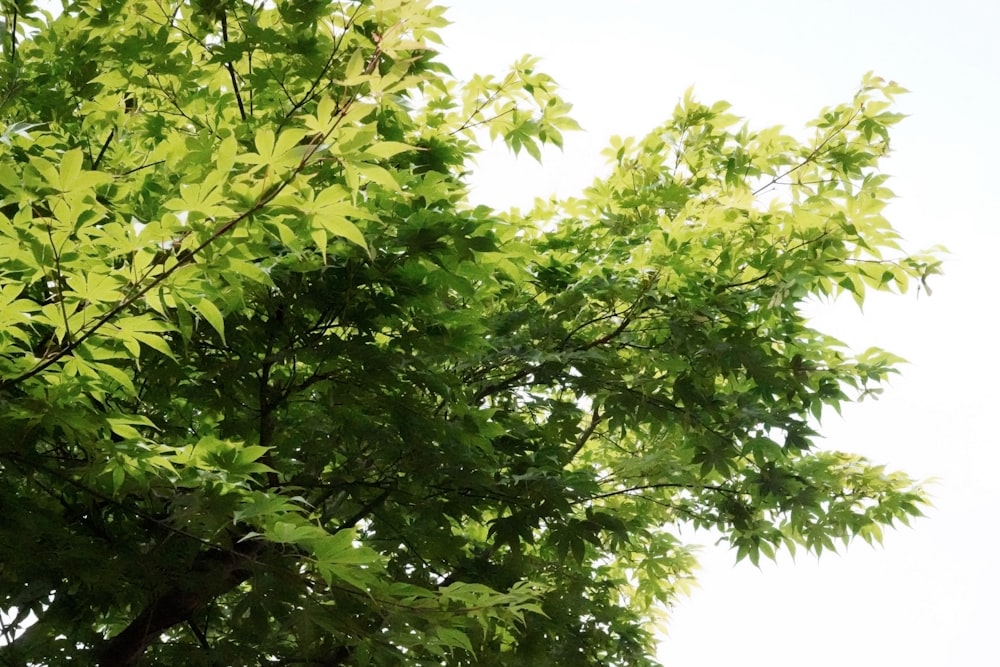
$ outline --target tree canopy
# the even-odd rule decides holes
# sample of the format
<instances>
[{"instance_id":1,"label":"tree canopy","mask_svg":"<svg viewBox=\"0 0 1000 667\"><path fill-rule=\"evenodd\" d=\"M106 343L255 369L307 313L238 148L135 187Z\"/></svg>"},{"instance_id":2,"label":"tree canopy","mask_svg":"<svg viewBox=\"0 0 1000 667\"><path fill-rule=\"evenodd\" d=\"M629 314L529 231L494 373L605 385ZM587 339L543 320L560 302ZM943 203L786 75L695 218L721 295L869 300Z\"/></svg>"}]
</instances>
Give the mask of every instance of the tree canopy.
<instances>
[{"instance_id":1,"label":"tree canopy","mask_svg":"<svg viewBox=\"0 0 1000 667\"><path fill-rule=\"evenodd\" d=\"M809 299L921 288L939 266L934 254L909 254L881 212L892 194L877 166L888 150L897 85L868 74L852 100L823 110L801 141L778 128L750 128L721 103L705 105L688 92L667 120L643 139L612 139L608 173L576 198L505 213L467 202L475 152L494 139L536 158L576 126L553 81L527 56L503 74L457 81L435 52L445 11L425 0L253 2L242 0L66 0L55 17L22 0L4 0L0 68L0 594L3 665L652 665L654 623L690 579L695 559L678 532L685 527L715 531L752 563L786 549L830 550L857 537L878 542L883 527L919 514L925 496L910 478L853 455L820 448L814 430L828 410L875 393L898 359L876 348L857 354L809 324L801 309Z\"/></svg>"}]
</instances>

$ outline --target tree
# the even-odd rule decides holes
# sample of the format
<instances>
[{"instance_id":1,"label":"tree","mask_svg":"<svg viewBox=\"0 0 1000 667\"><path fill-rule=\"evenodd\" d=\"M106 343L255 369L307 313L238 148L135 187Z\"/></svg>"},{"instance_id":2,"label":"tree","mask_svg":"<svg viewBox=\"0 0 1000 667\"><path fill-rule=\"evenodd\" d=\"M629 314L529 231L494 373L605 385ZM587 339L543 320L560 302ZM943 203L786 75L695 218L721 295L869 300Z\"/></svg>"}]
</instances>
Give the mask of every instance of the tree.
<instances>
[{"instance_id":1,"label":"tree","mask_svg":"<svg viewBox=\"0 0 1000 667\"><path fill-rule=\"evenodd\" d=\"M133 0L66 2L57 18L14 0L4 2L0 168L0 590L4 615L3 665L651 665L652 623L689 580L694 558L676 533L681 525L717 530L752 563L783 548L825 551L856 537L877 542L883 527L919 514L924 495L910 479L856 456L819 449L813 429L827 410L876 392L897 359L875 348L853 357L838 341L811 328L800 309L808 299L921 286L939 267L934 254L907 255L881 211L891 194L876 166L888 150L897 85L869 75L852 101L823 111L808 141L743 125L722 103L706 106L687 94L666 122L640 141L615 139L607 153L612 171L577 198L506 214L466 204L470 160L488 138L535 156L575 126L553 82L525 57L504 76L455 81L433 51L444 12L426 1L280 2Z\"/></svg>"}]
</instances>

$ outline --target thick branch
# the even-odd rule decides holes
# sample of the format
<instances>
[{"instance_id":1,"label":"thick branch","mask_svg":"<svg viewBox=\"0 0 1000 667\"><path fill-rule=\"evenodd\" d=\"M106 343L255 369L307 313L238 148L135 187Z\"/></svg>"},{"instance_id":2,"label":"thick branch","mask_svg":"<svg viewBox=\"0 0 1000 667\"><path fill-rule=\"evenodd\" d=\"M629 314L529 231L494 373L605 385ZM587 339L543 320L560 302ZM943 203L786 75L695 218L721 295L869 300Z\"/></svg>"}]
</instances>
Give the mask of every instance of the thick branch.
<instances>
[{"instance_id":1,"label":"thick branch","mask_svg":"<svg viewBox=\"0 0 1000 667\"><path fill-rule=\"evenodd\" d=\"M128 626L98 649L97 666L102 667L136 667L144 652L165 631L181 623L189 622L195 613L216 598L232 590L252 576L249 564L256 552L260 550L260 542L243 542L232 551L215 550L204 552L199 555L192 567L192 575L185 586L174 586L154 598L134 619Z\"/></svg>"},{"instance_id":2,"label":"thick branch","mask_svg":"<svg viewBox=\"0 0 1000 667\"><path fill-rule=\"evenodd\" d=\"M357 512L338 526L337 531L346 530L354 527L360 521L367 516L374 510L384 504L389 497L393 490L392 487L383 490L380 494L360 508Z\"/></svg>"},{"instance_id":3,"label":"thick branch","mask_svg":"<svg viewBox=\"0 0 1000 667\"><path fill-rule=\"evenodd\" d=\"M586 444L602 420L604 416L600 414L598 406L594 406L589 423L579 435L574 445L567 458L567 463L571 462L576 457Z\"/></svg>"},{"instance_id":4,"label":"thick branch","mask_svg":"<svg viewBox=\"0 0 1000 667\"><path fill-rule=\"evenodd\" d=\"M532 366L521 370L515 373L511 376L499 382L488 385L479 390L473 398L473 403L478 403L490 396L515 386L522 380L526 378L538 369Z\"/></svg>"}]
</instances>

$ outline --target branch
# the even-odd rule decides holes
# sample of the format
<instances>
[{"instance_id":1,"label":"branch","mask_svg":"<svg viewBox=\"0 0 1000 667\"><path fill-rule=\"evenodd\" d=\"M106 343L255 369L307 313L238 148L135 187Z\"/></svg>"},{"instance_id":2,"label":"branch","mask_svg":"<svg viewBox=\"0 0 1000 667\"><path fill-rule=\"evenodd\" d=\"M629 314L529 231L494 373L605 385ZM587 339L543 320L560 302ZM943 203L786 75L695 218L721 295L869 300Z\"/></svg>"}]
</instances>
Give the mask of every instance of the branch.
<instances>
[{"instance_id":1,"label":"branch","mask_svg":"<svg viewBox=\"0 0 1000 667\"><path fill-rule=\"evenodd\" d=\"M656 281L658 272L647 278L639 293L623 314L613 312L593 319L580 325L564 337L554 351L560 353L574 353L585 352L610 342L624 334L637 315L641 316L643 311L642 300ZM591 341L567 349L567 345L575 333L591 324L615 317L621 317L621 320L613 330ZM478 403L485 398L500 391L514 386L521 380L538 370L538 366L532 365L522 369L506 379L482 388L473 396L473 402Z\"/></svg>"},{"instance_id":2,"label":"branch","mask_svg":"<svg viewBox=\"0 0 1000 667\"><path fill-rule=\"evenodd\" d=\"M297 102L293 102L292 107L282 120L278 127L283 127L295 113L327 88L329 84L320 88L321 81L326 76L333 64L337 55L341 49L349 30L353 25L363 5L359 3L350 17L346 20L339 41L334 34L334 45L326 62L311 83L309 88ZM275 79L291 102L293 100L282 83ZM376 55L380 52L381 47L376 47ZM378 60L374 57L369 65ZM370 73L370 69L366 66L366 70Z\"/></svg>"},{"instance_id":3,"label":"branch","mask_svg":"<svg viewBox=\"0 0 1000 667\"><path fill-rule=\"evenodd\" d=\"M639 292L622 317L621 321L616 328L607 334L574 349L574 351L583 352L605 344L622 335L637 315L641 315L645 311L641 303L659 277L659 270L652 274L647 276Z\"/></svg>"},{"instance_id":4,"label":"branch","mask_svg":"<svg viewBox=\"0 0 1000 667\"><path fill-rule=\"evenodd\" d=\"M824 147L835 137L844 131L857 117L864 110L859 108L849 117L847 121L831 133L801 162L790 168L784 172L774 177L771 181L755 190L751 194L755 196L775 185L782 179L797 171L815 160L821 153Z\"/></svg>"},{"instance_id":5,"label":"branch","mask_svg":"<svg viewBox=\"0 0 1000 667\"><path fill-rule=\"evenodd\" d=\"M200 553L190 568L195 579L186 587L173 587L151 600L125 629L97 649L98 667L136 667L147 647L159 638L162 633L176 625L190 621L195 613L216 598L232 590L251 577L252 571L247 565L262 548L261 543L249 541L240 543L231 551L212 550Z\"/></svg>"},{"instance_id":6,"label":"branch","mask_svg":"<svg viewBox=\"0 0 1000 667\"><path fill-rule=\"evenodd\" d=\"M246 121L247 117L242 98L240 92L235 69L231 61L226 61L226 67L230 76L242 120ZM224 7L221 14L221 25L224 44L229 44L227 19Z\"/></svg>"},{"instance_id":7,"label":"branch","mask_svg":"<svg viewBox=\"0 0 1000 667\"><path fill-rule=\"evenodd\" d=\"M750 279L739 282L725 284L716 287L716 291L720 291L754 284L764 280L772 274L769 270L759 275Z\"/></svg>"},{"instance_id":8,"label":"branch","mask_svg":"<svg viewBox=\"0 0 1000 667\"><path fill-rule=\"evenodd\" d=\"M516 73L515 71L511 71L493 92L481 102L460 127L449 133L449 137L463 131L494 120L514 110L513 108L496 115L496 116L473 123L473 119L477 116L506 89L508 85L512 84Z\"/></svg>"},{"instance_id":9,"label":"branch","mask_svg":"<svg viewBox=\"0 0 1000 667\"><path fill-rule=\"evenodd\" d=\"M55 243L52 232L51 220L46 226L46 231L50 246L53 251L53 255L55 274L54 285L55 297L59 304L60 312L65 330L65 335L69 341L73 341L73 335L70 329L62 287L63 276L61 270L60 252Z\"/></svg>"},{"instance_id":10,"label":"branch","mask_svg":"<svg viewBox=\"0 0 1000 667\"><path fill-rule=\"evenodd\" d=\"M609 342L624 333L628 326L632 321L631 317L633 313L629 311L622 319L618 326L612 331L594 340L575 349L574 351L586 351ZM635 308L629 309L634 312Z\"/></svg>"},{"instance_id":11,"label":"branch","mask_svg":"<svg viewBox=\"0 0 1000 667\"><path fill-rule=\"evenodd\" d=\"M151 163L141 165L127 170L118 175L122 176L126 176L144 169L153 167L164 163L166 160L158 160Z\"/></svg>"},{"instance_id":12,"label":"branch","mask_svg":"<svg viewBox=\"0 0 1000 667\"><path fill-rule=\"evenodd\" d=\"M208 643L206 634L198 628L193 619L189 619L188 624L189 628L198 640L202 648L206 650L210 650L210 646Z\"/></svg>"},{"instance_id":13,"label":"branch","mask_svg":"<svg viewBox=\"0 0 1000 667\"><path fill-rule=\"evenodd\" d=\"M97 157L92 162L91 169L96 171L115 135L115 129L112 128Z\"/></svg>"},{"instance_id":14,"label":"branch","mask_svg":"<svg viewBox=\"0 0 1000 667\"><path fill-rule=\"evenodd\" d=\"M792 252L806 246L819 241L830 234L831 232L828 230L812 238L804 239L799 243L791 247L786 249L786 252Z\"/></svg>"},{"instance_id":15,"label":"branch","mask_svg":"<svg viewBox=\"0 0 1000 667\"><path fill-rule=\"evenodd\" d=\"M597 317L593 317L583 322L571 330L563 339L558 346L558 350L565 350L567 345L577 333L590 326L597 323L619 317L628 317L629 312L633 309L630 307L622 313L615 311L603 314Z\"/></svg>"},{"instance_id":16,"label":"branch","mask_svg":"<svg viewBox=\"0 0 1000 667\"><path fill-rule=\"evenodd\" d=\"M504 380L484 387L477 392L473 398L473 403L478 403L484 399L500 391L513 387L521 380L532 374L538 368L531 366L521 370Z\"/></svg>"},{"instance_id":17,"label":"branch","mask_svg":"<svg viewBox=\"0 0 1000 667\"><path fill-rule=\"evenodd\" d=\"M392 492L393 488L389 487L383 490L380 494L363 506L353 515L338 526L336 532L352 528L362 519L372 512L375 509L384 504Z\"/></svg>"},{"instance_id":18,"label":"branch","mask_svg":"<svg viewBox=\"0 0 1000 667\"><path fill-rule=\"evenodd\" d=\"M593 434L600 423L603 419L604 415L600 415L598 406L594 406L589 424L578 436L573 448L569 453L566 463L571 462L579 453Z\"/></svg>"},{"instance_id":19,"label":"branch","mask_svg":"<svg viewBox=\"0 0 1000 667\"><path fill-rule=\"evenodd\" d=\"M737 496L744 495L740 491L726 487L713 485L682 483L654 483L656 484L641 485L598 494L575 501L575 503L580 503L623 495L631 495L641 491L668 488L676 488L714 491L720 493L731 496Z\"/></svg>"},{"instance_id":20,"label":"branch","mask_svg":"<svg viewBox=\"0 0 1000 667\"><path fill-rule=\"evenodd\" d=\"M517 110L516 108L510 108L495 115L473 123L468 121L459 128L450 132L448 136L452 136L462 131L475 128L476 127L490 123L500 118Z\"/></svg>"},{"instance_id":21,"label":"branch","mask_svg":"<svg viewBox=\"0 0 1000 667\"><path fill-rule=\"evenodd\" d=\"M17 60L17 43L16 32L18 17L18 12L15 4L12 18L10 21L10 59L12 63Z\"/></svg>"}]
</instances>

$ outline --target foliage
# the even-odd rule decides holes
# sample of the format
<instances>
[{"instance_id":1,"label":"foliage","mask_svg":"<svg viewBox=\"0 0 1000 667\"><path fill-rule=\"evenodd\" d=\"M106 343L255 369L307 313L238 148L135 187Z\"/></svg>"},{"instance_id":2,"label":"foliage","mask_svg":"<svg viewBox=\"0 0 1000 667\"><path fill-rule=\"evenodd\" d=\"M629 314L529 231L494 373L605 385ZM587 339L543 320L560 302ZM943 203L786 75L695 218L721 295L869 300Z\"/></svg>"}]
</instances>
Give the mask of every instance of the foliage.
<instances>
[{"instance_id":1,"label":"foliage","mask_svg":"<svg viewBox=\"0 0 1000 667\"><path fill-rule=\"evenodd\" d=\"M716 530L753 563L783 547L825 551L852 539L879 540L882 527L918 514L922 495L909 479L857 457L816 448L812 429L826 410L876 391L897 359L874 348L858 356L805 322L800 307L808 298L905 289L937 271L935 257L906 255L880 212L891 195L876 165L888 149L895 85L869 75L853 101L824 111L804 144L776 129L750 130L721 103L706 107L687 94L670 119L642 141L615 139L608 153L613 169L578 198L508 215L466 204L469 162L487 136L536 157L575 126L552 81L525 58L506 75L456 82L433 51L444 12L422 0L251 3L232 0L78 0L52 18L26 1L3 1L0 142L0 604L6 610L2 662L13 665L650 665L651 624L689 579L694 558L677 535L683 525Z\"/></svg>"}]
</instances>

